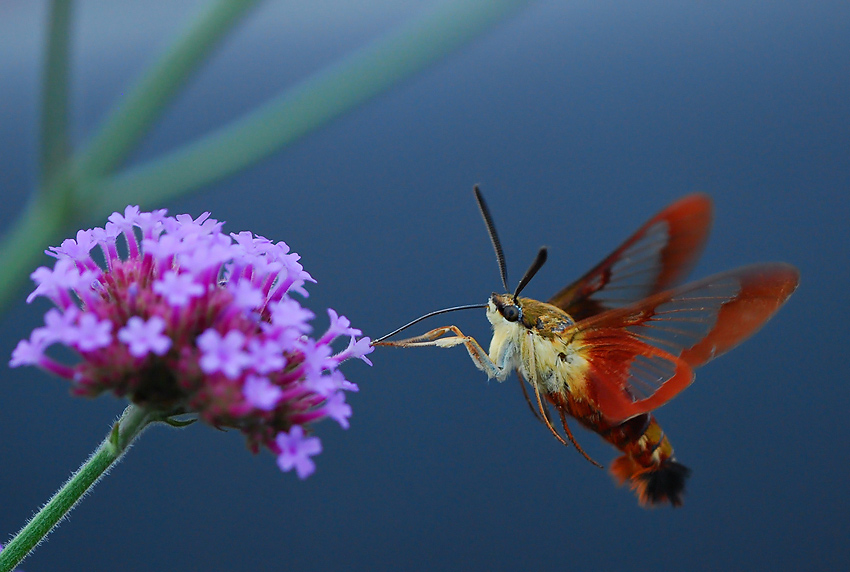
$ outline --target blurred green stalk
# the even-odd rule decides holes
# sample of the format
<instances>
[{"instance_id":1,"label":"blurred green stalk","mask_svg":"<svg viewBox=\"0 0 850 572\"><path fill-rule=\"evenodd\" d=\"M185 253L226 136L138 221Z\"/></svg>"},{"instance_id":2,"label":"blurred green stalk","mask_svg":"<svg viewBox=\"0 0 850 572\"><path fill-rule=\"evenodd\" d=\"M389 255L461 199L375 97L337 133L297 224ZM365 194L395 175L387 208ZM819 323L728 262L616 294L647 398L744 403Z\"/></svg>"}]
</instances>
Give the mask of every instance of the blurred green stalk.
<instances>
[{"instance_id":1,"label":"blurred green stalk","mask_svg":"<svg viewBox=\"0 0 850 572\"><path fill-rule=\"evenodd\" d=\"M34 268L43 249L82 224L97 220L131 203L153 208L172 198L238 172L408 78L474 39L531 0L458 0L446 2L289 89L256 110L195 141L150 162L114 173L160 115L172 97L256 0L217 0L115 106L86 148L71 157L67 157L67 59L71 0L53 1L46 71L42 145L42 186L11 230L0 240L0 309L7 305L15 289Z\"/></svg>"},{"instance_id":2,"label":"blurred green stalk","mask_svg":"<svg viewBox=\"0 0 850 572\"><path fill-rule=\"evenodd\" d=\"M68 100L70 32L72 5L71 0L54 0L51 4L48 28L46 63L44 72L41 115L42 119L40 139L40 158L41 186L48 187L68 158L70 147L68 136Z\"/></svg>"}]
</instances>

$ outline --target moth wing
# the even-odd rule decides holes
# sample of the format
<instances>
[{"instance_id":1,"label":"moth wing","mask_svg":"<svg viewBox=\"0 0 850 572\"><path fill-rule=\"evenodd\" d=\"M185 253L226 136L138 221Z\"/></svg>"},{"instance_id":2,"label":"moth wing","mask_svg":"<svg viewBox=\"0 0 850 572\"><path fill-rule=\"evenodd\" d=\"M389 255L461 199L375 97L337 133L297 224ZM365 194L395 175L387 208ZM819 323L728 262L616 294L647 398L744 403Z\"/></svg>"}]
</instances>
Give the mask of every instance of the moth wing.
<instances>
[{"instance_id":1,"label":"moth wing","mask_svg":"<svg viewBox=\"0 0 850 572\"><path fill-rule=\"evenodd\" d=\"M624 307L676 285L687 275L699 257L707 240L712 218L712 202L706 194L694 194L683 198L669 206L648 221L633 235L599 264L582 277L553 296L548 302L565 311L578 321L607 310Z\"/></svg>"},{"instance_id":2,"label":"moth wing","mask_svg":"<svg viewBox=\"0 0 850 572\"><path fill-rule=\"evenodd\" d=\"M621 421L660 407L689 385L694 378L693 369L730 350L756 332L782 305L798 286L799 272L788 264L758 264L726 272L655 295L626 308L611 310L577 323L573 342L578 344L578 352L588 363L585 392L607 419Z\"/></svg>"}]
</instances>

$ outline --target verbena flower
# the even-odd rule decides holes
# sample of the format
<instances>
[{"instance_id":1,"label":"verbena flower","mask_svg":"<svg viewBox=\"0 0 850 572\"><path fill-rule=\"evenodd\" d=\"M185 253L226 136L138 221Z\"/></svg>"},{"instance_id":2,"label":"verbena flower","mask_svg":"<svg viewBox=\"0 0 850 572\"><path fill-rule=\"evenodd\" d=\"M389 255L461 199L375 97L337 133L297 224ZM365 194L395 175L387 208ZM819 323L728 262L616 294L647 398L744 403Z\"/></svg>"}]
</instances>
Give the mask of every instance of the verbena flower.
<instances>
[{"instance_id":1,"label":"verbena flower","mask_svg":"<svg viewBox=\"0 0 850 572\"><path fill-rule=\"evenodd\" d=\"M129 205L122 214L113 212L104 228L85 229L46 252L57 259L52 268L40 267L31 276L37 286L26 301L43 295L56 305L45 314L45 325L34 330L28 340L22 340L13 352L10 366L34 365L71 381L73 393L92 397L107 390L166 416L193 413L215 427L240 429L254 453L264 446L277 455L280 468L305 478L316 469L311 457L321 452L320 439L309 435L308 425L328 416L347 429L351 412L343 391L358 391L338 370L340 362L357 357L372 365L365 356L372 351L368 339L345 318L329 308L330 327L321 336L311 337L313 313L291 296L292 292L306 297L305 282L314 282L285 243L272 241L249 232L227 235L221 232L222 224L205 213L193 221L190 215L166 216L166 211L143 212ZM71 366L47 355L46 350L55 343L69 347L82 358ZM330 346L339 337L348 338L347 347L337 352Z\"/></svg>"}]
</instances>

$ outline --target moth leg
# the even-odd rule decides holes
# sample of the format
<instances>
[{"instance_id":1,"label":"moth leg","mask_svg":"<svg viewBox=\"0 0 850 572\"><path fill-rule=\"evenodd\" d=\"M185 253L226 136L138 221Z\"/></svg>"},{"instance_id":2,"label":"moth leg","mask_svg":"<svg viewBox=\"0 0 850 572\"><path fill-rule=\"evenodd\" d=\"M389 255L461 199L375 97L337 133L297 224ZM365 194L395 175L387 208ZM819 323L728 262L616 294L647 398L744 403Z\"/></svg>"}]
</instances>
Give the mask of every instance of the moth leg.
<instances>
[{"instance_id":1,"label":"moth leg","mask_svg":"<svg viewBox=\"0 0 850 572\"><path fill-rule=\"evenodd\" d=\"M385 341L375 342L374 345L378 346L401 347L405 348L412 347L423 347L427 346L450 347L464 342L462 338L466 338L456 326L447 326L434 329L419 336L404 339L395 341ZM442 336L451 331L455 336L438 340Z\"/></svg>"},{"instance_id":2,"label":"moth leg","mask_svg":"<svg viewBox=\"0 0 850 572\"><path fill-rule=\"evenodd\" d=\"M560 419L566 434L570 441L583 456L591 463L599 468L603 468L602 465L597 462L587 454L577 442L574 438L570 429L567 423L565 411L558 409Z\"/></svg>"},{"instance_id":3,"label":"moth leg","mask_svg":"<svg viewBox=\"0 0 850 572\"><path fill-rule=\"evenodd\" d=\"M522 392L529 407L532 413L536 419L542 423L544 422L540 414L532 403L526 388L525 385L526 381L523 377L522 374L517 371L517 375L521 388ZM544 408L544 412L548 417L548 412Z\"/></svg>"},{"instance_id":4,"label":"moth leg","mask_svg":"<svg viewBox=\"0 0 850 572\"><path fill-rule=\"evenodd\" d=\"M567 442L557 431L553 426L549 418L548 412L542 401L539 386L536 379L530 379L531 383L534 389L537 404L542 420L556 438L565 446L569 446ZM569 440L582 455L590 462L601 469L602 465L597 462L589 456L575 440L567 423L565 413L561 408L555 407L558 411L562 425ZM536 364L535 357L533 352L529 352L528 358L529 358L531 376L536 377Z\"/></svg>"},{"instance_id":5,"label":"moth leg","mask_svg":"<svg viewBox=\"0 0 850 572\"><path fill-rule=\"evenodd\" d=\"M413 347L426 347L431 346L445 348L453 347L462 344L467 350L474 364L491 378L496 378L500 381L504 380L510 371L506 368L501 368L491 360L487 353L475 339L462 333L456 326L452 325L434 329L420 336L397 341L384 341L373 344L384 346L408 348ZM441 337L450 332L455 335L445 337Z\"/></svg>"}]
</instances>

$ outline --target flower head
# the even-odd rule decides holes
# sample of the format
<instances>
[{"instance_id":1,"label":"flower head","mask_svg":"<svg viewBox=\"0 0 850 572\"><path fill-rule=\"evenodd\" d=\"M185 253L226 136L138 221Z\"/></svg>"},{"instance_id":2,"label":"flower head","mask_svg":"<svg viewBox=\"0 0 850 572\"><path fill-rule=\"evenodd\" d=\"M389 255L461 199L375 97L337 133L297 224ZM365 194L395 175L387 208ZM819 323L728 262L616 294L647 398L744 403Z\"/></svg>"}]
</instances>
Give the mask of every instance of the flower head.
<instances>
[{"instance_id":1,"label":"flower head","mask_svg":"<svg viewBox=\"0 0 850 572\"><path fill-rule=\"evenodd\" d=\"M188 215L166 216L166 211L143 212L129 205L123 213L113 213L104 228L85 229L46 252L57 259L52 268L40 267L30 275L37 285L27 301L43 295L56 305L45 314L45 323L14 349L10 366L35 365L71 381L73 393L90 396L110 391L164 416L193 413L213 426L237 428L243 432L252 451L265 447L274 452L283 471L294 469L302 479L316 470L310 457L322 452L319 438L308 435L309 424L328 417L347 429L351 412L343 391L358 390L337 368L341 362L356 357L368 362L369 339L333 310L327 311L331 323L326 331L311 338L313 314L290 295L294 292L306 297L305 283L314 281L287 246L247 232L225 235L221 224L206 213L195 219ZM54 343L68 346L82 358L77 364L67 365L48 356L47 351ZM348 342L339 352L330 346L340 336ZM98 248L103 254L103 264L98 264L90 253Z\"/></svg>"}]
</instances>

